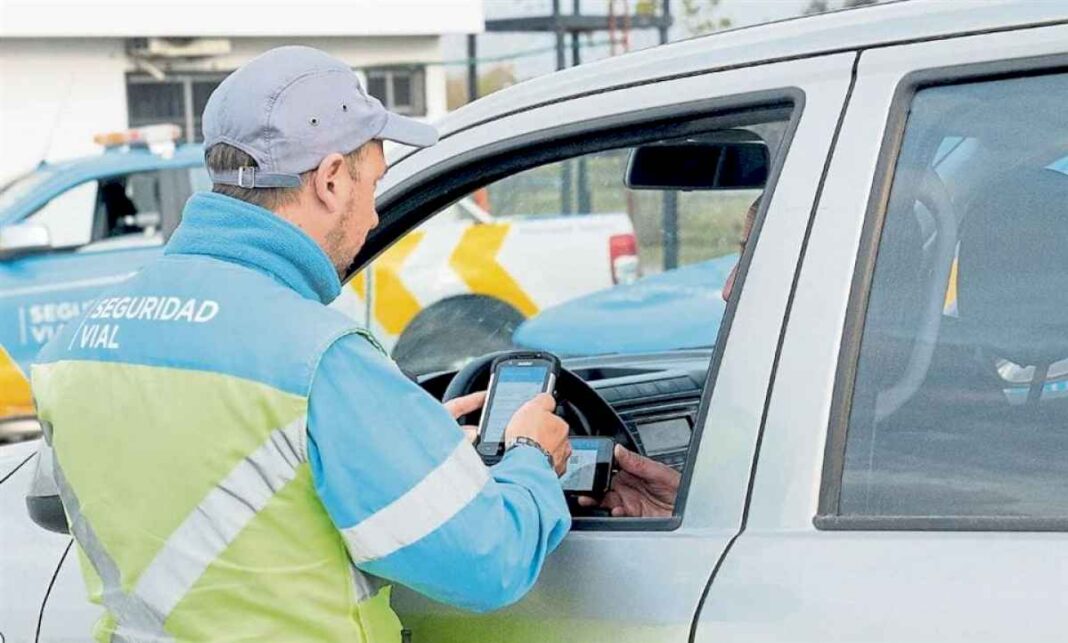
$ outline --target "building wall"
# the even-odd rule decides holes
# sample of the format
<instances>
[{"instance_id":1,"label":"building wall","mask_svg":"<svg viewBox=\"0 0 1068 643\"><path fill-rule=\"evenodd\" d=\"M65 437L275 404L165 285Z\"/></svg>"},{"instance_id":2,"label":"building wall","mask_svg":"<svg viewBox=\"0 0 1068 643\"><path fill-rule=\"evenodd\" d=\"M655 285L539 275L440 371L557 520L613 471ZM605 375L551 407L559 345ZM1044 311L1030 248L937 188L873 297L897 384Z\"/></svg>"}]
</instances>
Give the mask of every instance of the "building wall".
<instances>
[{"instance_id":1,"label":"building wall","mask_svg":"<svg viewBox=\"0 0 1068 643\"><path fill-rule=\"evenodd\" d=\"M441 40L439 36L392 36L378 37L358 36L354 37L328 37L270 38L255 37L231 39L231 51L229 55L185 63L171 65L171 68L187 71L231 71L253 57L273 47L285 45L300 44L322 49L357 68L442 61ZM446 113L446 84L444 71L438 64L427 67L426 78L427 120L436 120Z\"/></svg>"},{"instance_id":2,"label":"building wall","mask_svg":"<svg viewBox=\"0 0 1068 643\"><path fill-rule=\"evenodd\" d=\"M93 133L124 128L126 123L125 72L127 66L122 39L77 40L73 39L43 40L0 39L0 181L30 169L44 158L56 159L89 154L99 150L92 142Z\"/></svg>"},{"instance_id":3,"label":"building wall","mask_svg":"<svg viewBox=\"0 0 1068 643\"><path fill-rule=\"evenodd\" d=\"M26 171L43 159L58 160L99 152L92 140L94 133L123 129L127 126L126 73L143 71L137 61L128 57L124 38L5 38L0 40L0 154L0 182ZM229 72L269 48L289 44L303 44L320 48L358 68L441 61L440 36L415 36L306 37L302 38L252 37L232 38L230 54L204 59L173 61L154 59L150 62L162 72ZM427 66L425 91L428 121L438 119L446 112L446 76L440 65Z\"/></svg>"}]
</instances>

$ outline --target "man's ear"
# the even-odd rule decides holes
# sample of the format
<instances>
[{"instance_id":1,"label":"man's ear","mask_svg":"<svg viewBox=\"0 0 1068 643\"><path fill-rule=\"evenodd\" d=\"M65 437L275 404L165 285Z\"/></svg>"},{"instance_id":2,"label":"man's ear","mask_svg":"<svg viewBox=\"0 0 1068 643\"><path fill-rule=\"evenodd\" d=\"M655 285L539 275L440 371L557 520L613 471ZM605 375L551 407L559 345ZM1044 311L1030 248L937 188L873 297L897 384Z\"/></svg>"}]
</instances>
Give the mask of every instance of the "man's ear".
<instances>
[{"instance_id":1,"label":"man's ear","mask_svg":"<svg viewBox=\"0 0 1068 643\"><path fill-rule=\"evenodd\" d=\"M347 171L344 157L338 153L331 153L323 159L315 172L313 180L315 195L326 210L333 212L338 211L342 205L338 196L338 182Z\"/></svg>"}]
</instances>

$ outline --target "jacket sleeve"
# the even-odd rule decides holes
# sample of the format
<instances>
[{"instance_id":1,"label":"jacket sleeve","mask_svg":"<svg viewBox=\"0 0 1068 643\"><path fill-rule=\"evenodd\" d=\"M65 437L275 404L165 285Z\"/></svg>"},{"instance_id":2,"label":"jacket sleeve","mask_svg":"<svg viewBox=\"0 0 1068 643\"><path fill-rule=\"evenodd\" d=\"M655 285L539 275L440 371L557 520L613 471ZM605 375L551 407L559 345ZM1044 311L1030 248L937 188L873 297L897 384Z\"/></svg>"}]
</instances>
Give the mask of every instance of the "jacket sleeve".
<instances>
[{"instance_id":1,"label":"jacket sleeve","mask_svg":"<svg viewBox=\"0 0 1068 643\"><path fill-rule=\"evenodd\" d=\"M559 481L543 455L533 448L512 449L496 466L487 469L444 406L403 375L397 366L357 334L341 338L323 355L312 386L309 403L309 459L317 493L345 541L352 561L363 571L407 586L435 600L479 612L503 607L521 598L536 581L546 556L556 548L570 528L570 516Z\"/></svg>"}]
</instances>

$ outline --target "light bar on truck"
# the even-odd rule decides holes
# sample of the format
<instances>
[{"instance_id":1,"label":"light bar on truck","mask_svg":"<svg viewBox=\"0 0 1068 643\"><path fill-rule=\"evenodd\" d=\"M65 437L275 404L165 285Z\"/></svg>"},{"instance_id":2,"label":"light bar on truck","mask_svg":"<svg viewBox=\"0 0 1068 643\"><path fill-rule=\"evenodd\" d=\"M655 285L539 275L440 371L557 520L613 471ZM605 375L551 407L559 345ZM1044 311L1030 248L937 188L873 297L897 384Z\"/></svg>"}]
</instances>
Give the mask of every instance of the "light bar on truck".
<instances>
[{"instance_id":1,"label":"light bar on truck","mask_svg":"<svg viewBox=\"0 0 1068 643\"><path fill-rule=\"evenodd\" d=\"M95 135L93 139L94 143L106 147L131 146L151 146L159 144L173 144L181 138L182 130L180 126L175 124L159 124L130 129L123 131L108 132Z\"/></svg>"}]
</instances>

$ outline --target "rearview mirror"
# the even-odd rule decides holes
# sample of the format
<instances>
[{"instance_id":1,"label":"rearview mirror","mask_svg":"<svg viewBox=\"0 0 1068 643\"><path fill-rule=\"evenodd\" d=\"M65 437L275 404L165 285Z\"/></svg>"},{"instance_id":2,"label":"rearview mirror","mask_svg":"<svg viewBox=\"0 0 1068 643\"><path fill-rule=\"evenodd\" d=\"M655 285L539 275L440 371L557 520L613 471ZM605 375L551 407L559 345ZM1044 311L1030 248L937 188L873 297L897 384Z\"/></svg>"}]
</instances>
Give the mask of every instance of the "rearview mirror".
<instances>
[{"instance_id":1,"label":"rearview mirror","mask_svg":"<svg viewBox=\"0 0 1068 643\"><path fill-rule=\"evenodd\" d=\"M37 224L14 224L0 228L0 261L23 255L51 248L50 234L47 227Z\"/></svg>"},{"instance_id":2,"label":"rearview mirror","mask_svg":"<svg viewBox=\"0 0 1068 643\"><path fill-rule=\"evenodd\" d=\"M633 190L726 190L763 189L767 180L770 162L767 146L761 141L712 142L689 141L681 143L652 144L637 147L631 151L625 181L626 187Z\"/></svg>"}]
</instances>

